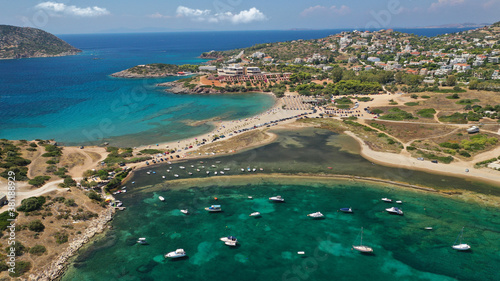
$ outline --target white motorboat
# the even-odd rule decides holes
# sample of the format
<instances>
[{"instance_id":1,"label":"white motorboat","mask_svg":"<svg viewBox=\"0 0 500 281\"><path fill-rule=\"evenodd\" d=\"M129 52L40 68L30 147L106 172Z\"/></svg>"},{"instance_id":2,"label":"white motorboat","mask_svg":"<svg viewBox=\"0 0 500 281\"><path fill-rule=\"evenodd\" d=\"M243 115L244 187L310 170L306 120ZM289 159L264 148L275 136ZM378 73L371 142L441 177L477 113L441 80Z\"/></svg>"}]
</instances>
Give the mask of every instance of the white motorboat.
<instances>
[{"instance_id":1,"label":"white motorboat","mask_svg":"<svg viewBox=\"0 0 500 281\"><path fill-rule=\"evenodd\" d=\"M188 172L188 175L193 175L193 173L192 172Z\"/></svg>"},{"instance_id":2,"label":"white motorboat","mask_svg":"<svg viewBox=\"0 0 500 281\"><path fill-rule=\"evenodd\" d=\"M400 201L396 201L397 204L402 204L404 202Z\"/></svg>"},{"instance_id":3,"label":"white motorboat","mask_svg":"<svg viewBox=\"0 0 500 281\"><path fill-rule=\"evenodd\" d=\"M178 178L180 176L178 174L174 174L174 177Z\"/></svg>"},{"instance_id":4,"label":"white motorboat","mask_svg":"<svg viewBox=\"0 0 500 281\"><path fill-rule=\"evenodd\" d=\"M185 167L183 166L178 167L181 169L185 169Z\"/></svg>"},{"instance_id":5,"label":"white motorboat","mask_svg":"<svg viewBox=\"0 0 500 281\"><path fill-rule=\"evenodd\" d=\"M207 176L209 173L210 175L210 171L206 171Z\"/></svg>"},{"instance_id":6,"label":"white motorboat","mask_svg":"<svg viewBox=\"0 0 500 281\"><path fill-rule=\"evenodd\" d=\"M269 200L276 202L283 202L285 201L284 198L282 198L279 194L278 196L274 196L269 198Z\"/></svg>"},{"instance_id":7,"label":"white motorboat","mask_svg":"<svg viewBox=\"0 0 500 281\"><path fill-rule=\"evenodd\" d=\"M232 236L227 236L229 237L223 237L219 239L224 242L226 245L231 246L236 246L236 245L238 241L236 237Z\"/></svg>"},{"instance_id":8,"label":"white motorboat","mask_svg":"<svg viewBox=\"0 0 500 281\"><path fill-rule=\"evenodd\" d=\"M220 171L220 174L225 174L224 171Z\"/></svg>"},{"instance_id":9,"label":"white motorboat","mask_svg":"<svg viewBox=\"0 0 500 281\"><path fill-rule=\"evenodd\" d=\"M147 243L146 238L138 238L138 239L137 243L140 244L144 245L148 244L148 241Z\"/></svg>"},{"instance_id":10,"label":"white motorboat","mask_svg":"<svg viewBox=\"0 0 500 281\"><path fill-rule=\"evenodd\" d=\"M184 257L186 256L184 249L177 249L177 250L170 252L166 254L165 253L165 258L172 258L172 259Z\"/></svg>"},{"instance_id":11,"label":"white motorboat","mask_svg":"<svg viewBox=\"0 0 500 281\"><path fill-rule=\"evenodd\" d=\"M452 248L459 251L466 251L471 249L471 246L467 244L463 243L462 242L463 233L464 227L463 227L459 235L456 240L454 246L453 244ZM459 243L457 245L457 241L458 239Z\"/></svg>"},{"instance_id":12,"label":"white motorboat","mask_svg":"<svg viewBox=\"0 0 500 281\"><path fill-rule=\"evenodd\" d=\"M215 170L214 175L217 175L219 173L216 171Z\"/></svg>"},{"instance_id":13,"label":"white motorboat","mask_svg":"<svg viewBox=\"0 0 500 281\"><path fill-rule=\"evenodd\" d=\"M428 230L433 230L433 227L426 227L423 229Z\"/></svg>"},{"instance_id":14,"label":"white motorboat","mask_svg":"<svg viewBox=\"0 0 500 281\"><path fill-rule=\"evenodd\" d=\"M248 196L248 199L253 199L253 197L252 196Z\"/></svg>"},{"instance_id":15,"label":"white motorboat","mask_svg":"<svg viewBox=\"0 0 500 281\"><path fill-rule=\"evenodd\" d=\"M241 170L243 173L245 171L242 167Z\"/></svg>"},{"instance_id":16,"label":"white motorboat","mask_svg":"<svg viewBox=\"0 0 500 281\"><path fill-rule=\"evenodd\" d=\"M197 172L200 172L200 169L196 169Z\"/></svg>"},{"instance_id":17,"label":"white motorboat","mask_svg":"<svg viewBox=\"0 0 500 281\"><path fill-rule=\"evenodd\" d=\"M211 212L219 212L223 211L221 209L221 205L211 205L210 207L206 207L205 210Z\"/></svg>"},{"instance_id":18,"label":"white motorboat","mask_svg":"<svg viewBox=\"0 0 500 281\"><path fill-rule=\"evenodd\" d=\"M250 216L259 216L262 214L259 212L254 212L249 215Z\"/></svg>"},{"instance_id":19,"label":"white motorboat","mask_svg":"<svg viewBox=\"0 0 500 281\"><path fill-rule=\"evenodd\" d=\"M160 201L165 201L165 198L162 196L160 196L158 197Z\"/></svg>"},{"instance_id":20,"label":"white motorboat","mask_svg":"<svg viewBox=\"0 0 500 281\"><path fill-rule=\"evenodd\" d=\"M150 175L151 173L151 171L147 171L147 174Z\"/></svg>"},{"instance_id":21,"label":"white motorboat","mask_svg":"<svg viewBox=\"0 0 500 281\"><path fill-rule=\"evenodd\" d=\"M224 168L224 171L229 171L231 169L229 168Z\"/></svg>"},{"instance_id":22,"label":"white motorboat","mask_svg":"<svg viewBox=\"0 0 500 281\"><path fill-rule=\"evenodd\" d=\"M256 168L253 168L252 171L255 172L256 170Z\"/></svg>"},{"instance_id":23,"label":"white motorboat","mask_svg":"<svg viewBox=\"0 0 500 281\"><path fill-rule=\"evenodd\" d=\"M351 207L347 208L340 208L340 211L346 213L353 213L353 212Z\"/></svg>"},{"instance_id":24,"label":"white motorboat","mask_svg":"<svg viewBox=\"0 0 500 281\"><path fill-rule=\"evenodd\" d=\"M163 176L161 177L164 179L167 177Z\"/></svg>"},{"instance_id":25,"label":"white motorboat","mask_svg":"<svg viewBox=\"0 0 500 281\"><path fill-rule=\"evenodd\" d=\"M305 253L305 251L298 251L297 254L300 255L304 255Z\"/></svg>"},{"instance_id":26,"label":"white motorboat","mask_svg":"<svg viewBox=\"0 0 500 281\"><path fill-rule=\"evenodd\" d=\"M188 209L181 209L180 212L184 214L189 214L189 213Z\"/></svg>"},{"instance_id":27,"label":"white motorboat","mask_svg":"<svg viewBox=\"0 0 500 281\"><path fill-rule=\"evenodd\" d=\"M314 213L308 214L307 216L314 218L322 218L325 216L320 212L316 212Z\"/></svg>"},{"instance_id":28,"label":"white motorboat","mask_svg":"<svg viewBox=\"0 0 500 281\"><path fill-rule=\"evenodd\" d=\"M403 215L403 211L396 207L393 207L385 209L388 213L400 215Z\"/></svg>"},{"instance_id":29,"label":"white motorboat","mask_svg":"<svg viewBox=\"0 0 500 281\"><path fill-rule=\"evenodd\" d=\"M381 200L385 202L391 203L392 201L392 199L386 198L382 198Z\"/></svg>"},{"instance_id":30,"label":"white motorboat","mask_svg":"<svg viewBox=\"0 0 500 281\"><path fill-rule=\"evenodd\" d=\"M373 251L374 250L370 247L366 246L362 244L363 236L363 228L361 228L360 240L360 244L359 245L355 245L351 246L356 250L363 253L372 253Z\"/></svg>"}]
</instances>

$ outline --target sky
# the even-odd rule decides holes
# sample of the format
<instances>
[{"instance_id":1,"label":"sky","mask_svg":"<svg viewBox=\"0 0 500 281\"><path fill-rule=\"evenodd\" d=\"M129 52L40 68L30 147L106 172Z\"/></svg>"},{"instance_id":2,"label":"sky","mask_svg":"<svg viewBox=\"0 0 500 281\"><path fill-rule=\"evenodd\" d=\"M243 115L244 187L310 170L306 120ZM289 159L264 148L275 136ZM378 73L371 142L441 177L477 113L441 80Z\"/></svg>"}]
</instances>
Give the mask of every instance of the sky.
<instances>
[{"instance_id":1,"label":"sky","mask_svg":"<svg viewBox=\"0 0 500 281\"><path fill-rule=\"evenodd\" d=\"M0 24L35 27L57 34L132 32L229 30L276 30L299 29L337 29L344 28L357 29L408 28L460 23L492 23L500 21L500 0L300 0L182 0L63 0L0 0Z\"/></svg>"}]
</instances>

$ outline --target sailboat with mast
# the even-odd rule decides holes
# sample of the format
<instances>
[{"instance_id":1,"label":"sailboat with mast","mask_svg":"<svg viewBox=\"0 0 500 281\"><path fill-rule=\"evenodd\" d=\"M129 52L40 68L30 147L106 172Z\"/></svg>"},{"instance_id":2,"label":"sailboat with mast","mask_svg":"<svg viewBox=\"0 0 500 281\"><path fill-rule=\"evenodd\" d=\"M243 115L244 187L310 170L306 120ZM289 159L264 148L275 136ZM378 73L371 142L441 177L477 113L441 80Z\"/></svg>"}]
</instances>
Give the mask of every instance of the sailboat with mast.
<instances>
[{"instance_id":1,"label":"sailboat with mast","mask_svg":"<svg viewBox=\"0 0 500 281\"><path fill-rule=\"evenodd\" d=\"M464 227L463 227L453 246L452 247L453 249L461 251L466 251L471 249L471 246L467 244L463 243L462 244L462 239L463 235ZM457 245L457 241L458 239L459 243Z\"/></svg>"},{"instance_id":2,"label":"sailboat with mast","mask_svg":"<svg viewBox=\"0 0 500 281\"><path fill-rule=\"evenodd\" d=\"M363 245L363 227L361 227L360 240L360 241L359 245L355 245L351 246L356 250L363 253L373 253L373 249L370 247Z\"/></svg>"}]
</instances>

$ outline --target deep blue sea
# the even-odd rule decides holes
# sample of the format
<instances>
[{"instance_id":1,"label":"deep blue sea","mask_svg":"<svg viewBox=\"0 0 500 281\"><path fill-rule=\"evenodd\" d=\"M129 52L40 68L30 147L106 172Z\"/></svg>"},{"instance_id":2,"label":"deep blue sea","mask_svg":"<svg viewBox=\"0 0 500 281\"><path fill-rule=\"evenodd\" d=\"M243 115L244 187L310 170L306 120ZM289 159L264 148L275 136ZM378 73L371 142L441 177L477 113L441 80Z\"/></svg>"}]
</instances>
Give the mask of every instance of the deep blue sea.
<instances>
[{"instance_id":1,"label":"deep blue sea","mask_svg":"<svg viewBox=\"0 0 500 281\"><path fill-rule=\"evenodd\" d=\"M302 31L190 32L123 34L102 34L60 35L62 39L83 51L80 55L54 58L38 58L0 61L0 137L10 139L53 139L66 145L97 144L107 141L114 145L133 146L180 139L208 132L212 129L211 125L189 126L186 122L213 118L236 119L254 115L271 107L274 101L269 95L255 94L202 96L172 95L155 86L159 82L169 81L177 78L153 79L125 79L111 78L110 74L139 64L158 63L182 64L204 62L197 57L203 52L213 50L224 50L249 46L259 43L267 42L318 38L337 33L342 30L306 30ZM438 34L459 31L458 29L405 29L401 31L430 36Z\"/></svg>"}]
</instances>

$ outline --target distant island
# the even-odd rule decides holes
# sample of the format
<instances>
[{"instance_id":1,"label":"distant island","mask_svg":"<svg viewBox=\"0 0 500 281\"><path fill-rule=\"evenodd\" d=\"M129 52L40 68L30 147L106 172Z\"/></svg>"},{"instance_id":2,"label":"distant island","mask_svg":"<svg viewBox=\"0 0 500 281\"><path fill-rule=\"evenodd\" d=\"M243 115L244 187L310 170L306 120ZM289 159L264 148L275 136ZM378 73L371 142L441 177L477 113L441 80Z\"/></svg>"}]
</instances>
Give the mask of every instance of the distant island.
<instances>
[{"instance_id":1,"label":"distant island","mask_svg":"<svg viewBox=\"0 0 500 281\"><path fill-rule=\"evenodd\" d=\"M21 27L6 25L0 25L0 59L13 59L39 57L49 57L73 55L82 51L74 47L54 35L39 29L27 27Z\"/></svg>"}]
</instances>

